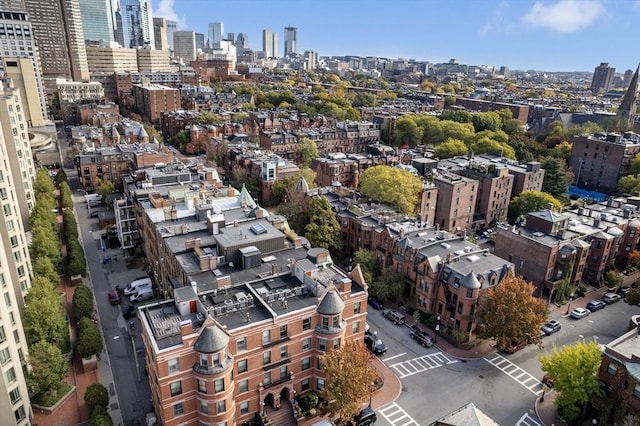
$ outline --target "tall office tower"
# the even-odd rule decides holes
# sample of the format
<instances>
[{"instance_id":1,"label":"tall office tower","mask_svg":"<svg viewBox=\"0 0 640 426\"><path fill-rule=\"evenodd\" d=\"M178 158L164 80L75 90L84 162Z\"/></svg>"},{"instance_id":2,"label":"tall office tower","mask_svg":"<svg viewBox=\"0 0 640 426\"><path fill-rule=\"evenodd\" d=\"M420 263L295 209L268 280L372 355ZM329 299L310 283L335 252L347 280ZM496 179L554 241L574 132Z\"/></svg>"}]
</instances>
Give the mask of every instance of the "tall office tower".
<instances>
[{"instance_id":1,"label":"tall office tower","mask_svg":"<svg viewBox=\"0 0 640 426\"><path fill-rule=\"evenodd\" d=\"M174 32L177 31L177 25L178 25L176 21L168 20L167 21L167 39L170 51L174 51L173 36Z\"/></svg>"},{"instance_id":2,"label":"tall office tower","mask_svg":"<svg viewBox=\"0 0 640 426\"><path fill-rule=\"evenodd\" d=\"M285 57L293 53L297 53L297 27L285 27L284 32L284 55Z\"/></svg>"},{"instance_id":3,"label":"tall office tower","mask_svg":"<svg viewBox=\"0 0 640 426\"><path fill-rule=\"evenodd\" d=\"M109 43L114 41L114 30L113 13L111 9L112 5L111 0L79 0L81 17L82 17L83 27L84 38L85 42L90 41L96 41Z\"/></svg>"},{"instance_id":4,"label":"tall office tower","mask_svg":"<svg viewBox=\"0 0 640 426\"><path fill-rule=\"evenodd\" d=\"M307 70L312 70L316 68L318 59L318 55L317 52L311 51L305 51L303 56L305 61L305 65Z\"/></svg>"},{"instance_id":5,"label":"tall office tower","mask_svg":"<svg viewBox=\"0 0 640 426\"><path fill-rule=\"evenodd\" d=\"M145 47L153 48L155 46L151 4L150 0L120 0L120 10L124 40L124 47L130 48Z\"/></svg>"},{"instance_id":6,"label":"tall office tower","mask_svg":"<svg viewBox=\"0 0 640 426\"><path fill-rule=\"evenodd\" d=\"M239 54L243 54L245 49L248 49L249 47L248 35L245 33L239 33L236 38L236 42L237 52Z\"/></svg>"},{"instance_id":7,"label":"tall office tower","mask_svg":"<svg viewBox=\"0 0 640 426\"><path fill-rule=\"evenodd\" d=\"M603 62L599 66L595 68L591 86L591 91L594 93L603 92L607 92L610 88L613 81L614 76L615 72L615 68L609 67L608 63Z\"/></svg>"},{"instance_id":8,"label":"tall office tower","mask_svg":"<svg viewBox=\"0 0 640 426\"><path fill-rule=\"evenodd\" d=\"M114 41L124 48L125 45L124 36L122 22L122 14L120 9L118 5L116 4L117 9L114 12L113 18L114 26Z\"/></svg>"},{"instance_id":9,"label":"tall office tower","mask_svg":"<svg viewBox=\"0 0 640 426\"><path fill-rule=\"evenodd\" d=\"M89 72L87 63L81 14L78 0L23 0L24 6L33 29L33 33L39 52L42 73L45 90L48 96L52 96L57 90L56 79L62 77L77 81L89 81Z\"/></svg>"},{"instance_id":10,"label":"tall office tower","mask_svg":"<svg viewBox=\"0 0 640 426\"><path fill-rule=\"evenodd\" d=\"M176 31L173 33L174 43L174 56L181 58L187 65L192 61L196 60L196 41L195 32L191 31Z\"/></svg>"},{"instance_id":11,"label":"tall office tower","mask_svg":"<svg viewBox=\"0 0 640 426\"><path fill-rule=\"evenodd\" d=\"M153 20L154 29L155 49L158 50L169 50L168 40L167 33L167 20L164 18L160 18L154 17Z\"/></svg>"},{"instance_id":12,"label":"tall office tower","mask_svg":"<svg viewBox=\"0 0 640 426\"><path fill-rule=\"evenodd\" d=\"M205 35L202 33L197 33L196 31L195 36L196 51L197 50L201 50L202 52L205 48Z\"/></svg>"},{"instance_id":13,"label":"tall office tower","mask_svg":"<svg viewBox=\"0 0 640 426\"><path fill-rule=\"evenodd\" d=\"M22 61L16 61L20 63L20 71L29 74L29 76L19 77L31 86L30 90L37 90L39 101L40 114L43 118L48 116L47 107L47 103L40 65L39 55L32 29L31 23L28 20L28 16L23 12L6 12L0 11L0 37L2 37L0 45L0 58L31 58L30 65L31 69ZM43 126L43 121L37 119L38 113L33 113L34 117L27 118L27 121L30 126ZM11 77L14 78L14 83L17 77L14 69ZM2 71L2 61L0 61L0 74ZM10 44L10 41L14 41L18 44ZM31 79L33 76L35 80Z\"/></svg>"},{"instance_id":14,"label":"tall office tower","mask_svg":"<svg viewBox=\"0 0 640 426\"><path fill-rule=\"evenodd\" d=\"M223 40L223 35L224 31L222 22L208 23L208 40L209 48L214 49L212 48L219 47L219 43Z\"/></svg>"},{"instance_id":15,"label":"tall office tower","mask_svg":"<svg viewBox=\"0 0 640 426\"><path fill-rule=\"evenodd\" d=\"M265 58L273 58L278 57L278 34L270 30L265 29L263 32L263 50Z\"/></svg>"},{"instance_id":16,"label":"tall office tower","mask_svg":"<svg viewBox=\"0 0 640 426\"><path fill-rule=\"evenodd\" d=\"M235 43L235 33L229 32L226 37L225 40L227 40L231 41Z\"/></svg>"}]
</instances>

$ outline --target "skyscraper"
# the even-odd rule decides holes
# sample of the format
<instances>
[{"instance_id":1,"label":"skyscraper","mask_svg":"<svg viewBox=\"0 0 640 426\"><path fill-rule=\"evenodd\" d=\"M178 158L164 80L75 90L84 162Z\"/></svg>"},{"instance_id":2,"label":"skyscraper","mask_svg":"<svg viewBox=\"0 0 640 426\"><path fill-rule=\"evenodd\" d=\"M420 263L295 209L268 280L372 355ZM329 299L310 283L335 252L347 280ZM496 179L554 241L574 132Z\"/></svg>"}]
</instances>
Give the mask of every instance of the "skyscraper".
<instances>
[{"instance_id":1,"label":"skyscraper","mask_svg":"<svg viewBox=\"0 0 640 426\"><path fill-rule=\"evenodd\" d=\"M591 91L594 93L603 92L607 92L610 88L613 81L614 76L615 72L615 68L609 67L608 63L602 63L597 67L595 68L591 86Z\"/></svg>"},{"instance_id":2,"label":"skyscraper","mask_svg":"<svg viewBox=\"0 0 640 426\"><path fill-rule=\"evenodd\" d=\"M174 43L174 55L180 58L187 64L196 59L196 33L192 31L176 31L173 33Z\"/></svg>"},{"instance_id":3,"label":"skyscraper","mask_svg":"<svg viewBox=\"0 0 640 426\"><path fill-rule=\"evenodd\" d=\"M114 42L114 30L113 13L111 9L111 0L79 0L82 22L88 25L83 25L84 41L95 41Z\"/></svg>"},{"instance_id":4,"label":"skyscraper","mask_svg":"<svg viewBox=\"0 0 640 426\"><path fill-rule=\"evenodd\" d=\"M57 90L56 78L64 77L76 81L89 81L89 74L84 43L84 36L80 8L78 0L23 0L24 8L32 25L34 37L38 46L43 80L47 95L52 95Z\"/></svg>"},{"instance_id":5,"label":"skyscraper","mask_svg":"<svg viewBox=\"0 0 640 426\"><path fill-rule=\"evenodd\" d=\"M297 53L297 28L289 26L284 28L284 57L288 56L293 53Z\"/></svg>"},{"instance_id":6,"label":"skyscraper","mask_svg":"<svg viewBox=\"0 0 640 426\"><path fill-rule=\"evenodd\" d=\"M153 17L154 34L155 44L155 49L160 50L169 50L168 40L167 33L167 19L159 17Z\"/></svg>"},{"instance_id":7,"label":"skyscraper","mask_svg":"<svg viewBox=\"0 0 640 426\"><path fill-rule=\"evenodd\" d=\"M177 32L177 21L167 20L167 39L170 52L174 50L174 48L173 35L176 30Z\"/></svg>"},{"instance_id":8,"label":"skyscraper","mask_svg":"<svg viewBox=\"0 0 640 426\"><path fill-rule=\"evenodd\" d=\"M218 47L220 42L223 40L223 36L224 30L222 22L208 23L208 43L210 48Z\"/></svg>"},{"instance_id":9,"label":"skyscraper","mask_svg":"<svg viewBox=\"0 0 640 426\"><path fill-rule=\"evenodd\" d=\"M202 50L202 52L205 48L205 35L201 33L197 33L196 31L195 36L195 40L196 50Z\"/></svg>"},{"instance_id":10,"label":"skyscraper","mask_svg":"<svg viewBox=\"0 0 640 426\"><path fill-rule=\"evenodd\" d=\"M237 52L239 54L243 54L245 49L249 49L249 44L248 37L246 33L239 33L237 36L236 40Z\"/></svg>"},{"instance_id":11,"label":"skyscraper","mask_svg":"<svg viewBox=\"0 0 640 426\"><path fill-rule=\"evenodd\" d=\"M120 0L120 11L122 22L124 41L124 47L130 48L143 47L155 48L155 44L150 0Z\"/></svg>"},{"instance_id":12,"label":"skyscraper","mask_svg":"<svg viewBox=\"0 0 640 426\"><path fill-rule=\"evenodd\" d=\"M266 58L273 58L278 57L278 34L270 30L265 29L263 32L263 51Z\"/></svg>"}]
</instances>

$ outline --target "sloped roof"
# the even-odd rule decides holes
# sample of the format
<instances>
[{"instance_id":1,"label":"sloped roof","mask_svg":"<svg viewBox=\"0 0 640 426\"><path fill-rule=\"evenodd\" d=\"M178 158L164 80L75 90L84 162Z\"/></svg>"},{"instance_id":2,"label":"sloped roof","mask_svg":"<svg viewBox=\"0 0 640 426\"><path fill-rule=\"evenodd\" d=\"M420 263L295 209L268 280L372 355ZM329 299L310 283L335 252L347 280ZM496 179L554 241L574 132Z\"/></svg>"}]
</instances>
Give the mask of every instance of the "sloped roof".
<instances>
[{"instance_id":1,"label":"sloped roof","mask_svg":"<svg viewBox=\"0 0 640 426\"><path fill-rule=\"evenodd\" d=\"M343 301L339 295L335 290L330 290L326 292L324 297L322 301L318 306L317 310L319 314L326 315L336 315L341 314L344 309L345 305Z\"/></svg>"},{"instance_id":2,"label":"sloped roof","mask_svg":"<svg viewBox=\"0 0 640 426\"><path fill-rule=\"evenodd\" d=\"M474 273L468 273L460 282L461 286L468 289L477 289L481 288L481 285Z\"/></svg>"},{"instance_id":3,"label":"sloped roof","mask_svg":"<svg viewBox=\"0 0 640 426\"><path fill-rule=\"evenodd\" d=\"M229 342L229 336L221 329L217 325L212 325L204 328L194 345L194 350L200 353L213 353L218 352L226 348Z\"/></svg>"}]
</instances>

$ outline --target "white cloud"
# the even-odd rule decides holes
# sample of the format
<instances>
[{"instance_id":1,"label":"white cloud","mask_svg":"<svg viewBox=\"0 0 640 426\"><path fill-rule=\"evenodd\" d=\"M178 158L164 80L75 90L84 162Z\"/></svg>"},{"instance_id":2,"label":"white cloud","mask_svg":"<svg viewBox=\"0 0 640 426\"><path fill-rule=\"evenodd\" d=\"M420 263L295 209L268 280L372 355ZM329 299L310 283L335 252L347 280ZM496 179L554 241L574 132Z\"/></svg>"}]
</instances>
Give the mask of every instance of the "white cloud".
<instances>
[{"instance_id":1,"label":"white cloud","mask_svg":"<svg viewBox=\"0 0 640 426\"><path fill-rule=\"evenodd\" d=\"M153 17L162 17L168 20L176 21L178 29L184 29L187 27L186 22L186 14L179 15L175 12L174 7L174 0L159 0L157 8L153 12Z\"/></svg>"},{"instance_id":2,"label":"white cloud","mask_svg":"<svg viewBox=\"0 0 640 426\"><path fill-rule=\"evenodd\" d=\"M491 32L501 32L505 30L509 30L512 26L505 21L505 15L510 5L508 1L504 0L497 5L490 18L486 24L479 29L479 34L483 36Z\"/></svg>"},{"instance_id":3,"label":"white cloud","mask_svg":"<svg viewBox=\"0 0 640 426\"><path fill-rule=\"evenodd\" d=\"M544 4L540 2L536 2L531 9L523 18L523 22L533 27L538 27L547 28L558 32L567 33L575 32L587 27L603 14L604 9L601 3L597 0L560 0L552 4Z\"/></svg>"}]
</instances>

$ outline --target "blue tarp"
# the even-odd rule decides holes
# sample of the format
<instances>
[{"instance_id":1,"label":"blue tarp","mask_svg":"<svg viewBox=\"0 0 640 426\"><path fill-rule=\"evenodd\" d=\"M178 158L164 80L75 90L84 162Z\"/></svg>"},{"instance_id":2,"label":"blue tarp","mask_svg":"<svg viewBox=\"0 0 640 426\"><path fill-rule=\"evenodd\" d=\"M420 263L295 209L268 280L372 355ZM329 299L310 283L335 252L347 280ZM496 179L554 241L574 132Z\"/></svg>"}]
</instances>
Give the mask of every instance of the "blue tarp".
<instances>
[{"instance_id":1,"label":"blue tarp","mask_svg":"<svg viewBox=\"0 0 640 426\"><path fill-rule=\"evenodd\" d=\"M591 191L574 186L570 186L567 192L567 196L576 195L582 198L589 198L594 200L597 202L601 202L606 200L608 196L606 194L595 191Z\"/></svg>"}]
</instances>

